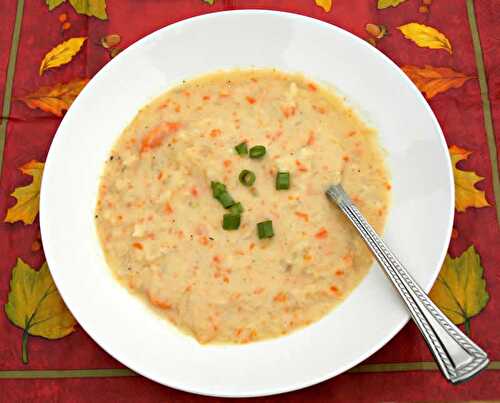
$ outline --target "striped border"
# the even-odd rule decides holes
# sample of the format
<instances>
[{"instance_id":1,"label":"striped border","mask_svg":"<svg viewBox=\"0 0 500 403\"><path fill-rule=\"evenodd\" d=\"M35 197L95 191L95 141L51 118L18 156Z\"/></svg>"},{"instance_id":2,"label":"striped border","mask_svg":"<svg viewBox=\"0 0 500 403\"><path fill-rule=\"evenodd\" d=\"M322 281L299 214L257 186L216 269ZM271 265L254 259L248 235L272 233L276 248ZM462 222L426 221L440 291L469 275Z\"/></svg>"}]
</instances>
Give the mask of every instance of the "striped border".
<instances>
[{"instance_id":1,"label":"striped border","mask_svg":"<svg viewBox=\"0 0 500 403\"><path fill-rule=\"evenodd\" d=\"M496 209L498 223L500 224L500 185L497 148L496 146L493 122L488 90L488 85L480 39L477 23L474 5L474 0L466 0L466 4L468 17L474 50L476 66L477 70L483 109L484 125L486 133L492 172L492 180Z\"/></svg>"},{"instance_id":2,"label":"striped border","mask_svg":"<svg viewBox=\"0 0 500 403\"><path fill-rule=\"evenodd\" d=\"M492 170L492 179L496 205L497 219L500 224L500 182L498 166L497 153L491 109L489 98L487 81L474 6L474 0L466 0L467 11L472 38L481 93L484 121ZM127 368L118 368L116 369L88 369L66 370L0 370L0 379L48 379L134 377L139 375ZM0 175L2 170L3 154L6 136L7 123L10 113L13 83L20 37L21 27L23 17L25 0L18 0L17 5L15 21L10 50L0 128ZM433 362L409 362L403 363L361 364L348 371L350 373L383 373L417 371L437 371L439 367ZM500 361L492 361L486 370L500 370Z\"/></svg>"},{"instance_id":3,"label":"striped border","mask_svg":"<svg viewBox=\"0 0 500 403\"><path fill-rule=\"evenodd\" d=\"M24 370L0 371L0 379L54 379L77 378L102 378L125 377L131 377L140 376L131 370L126 368L119 368L115 369L88 369L66 370ZM348 371L348 373L391 373L415 371L437 371L438 368L435 362L409 362L405 363L361 364ZM487 371L496 371L500 370L500 361L493 361L488 366Z\"/></svg>"},{"instance_id":4,"label":"striped border","mask_svg":"<svg viewBox=\"0 0 500 403\"><path fill-rule=\"evenodd\" d=\"M17 54L19 46L20 34L24 10L24 4L25 0L18 0L17 5L14 29L13 31L6 79L2 112L0 127L0 177L2 172L3 158L4 147L6 138L7 127L8 119L10 114L12 93L15 69L16 67Z\"/></svg>"}]
</instances>

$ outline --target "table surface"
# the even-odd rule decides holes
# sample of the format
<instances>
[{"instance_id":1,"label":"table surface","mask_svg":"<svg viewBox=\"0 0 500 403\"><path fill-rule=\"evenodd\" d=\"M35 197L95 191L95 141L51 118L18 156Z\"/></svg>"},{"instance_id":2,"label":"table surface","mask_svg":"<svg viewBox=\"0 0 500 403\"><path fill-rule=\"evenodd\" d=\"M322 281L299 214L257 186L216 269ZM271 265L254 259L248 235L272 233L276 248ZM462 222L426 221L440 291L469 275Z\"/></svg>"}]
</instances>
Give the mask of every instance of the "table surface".
<instances>
[{"instance_id":1,"label":"table surface","mask_svg":"<svg viewBox=\"0 0 500 403\"><path fill-rule=\"evenodd\" d=\"M161 386L133 373L100 349L70 317L65 327L54 317L38 332L16 319L43 303L49 311L62 308L55 292L49 305L35 292L24 294L17 291L27 276L37 276L45 260L40 238L37 200L42 164L45 160L50 144L64 112L86 81L122 49L157 29L192 16L224 10L251 8L295 12L323 20L341 27L370 42L397 63L423 92L441 124L454 162L457 198L454 228L448 256L437 284L431 293L433 299L489 353L492 363L486 371L466 384L452 387L443 380L414 325L409 324L381 350L349 372L315 386L287 394L257 399L264 401L452 401L500 399L500 340L496 314L499 310L497 294L500 290L500 188L497 153L499 137L494 128L500 126L500 4L497 0L303 0L299 1L283 0L0 0L0 104L2 108L0 131L0 302L5 308L0 313L0 401L152 401L187 402L221 400L193 395ZM76 40L65 42L80 37L88 38L83 45ZM15 191L19 200L10 195Z\"/></svg>"}]
</instances>

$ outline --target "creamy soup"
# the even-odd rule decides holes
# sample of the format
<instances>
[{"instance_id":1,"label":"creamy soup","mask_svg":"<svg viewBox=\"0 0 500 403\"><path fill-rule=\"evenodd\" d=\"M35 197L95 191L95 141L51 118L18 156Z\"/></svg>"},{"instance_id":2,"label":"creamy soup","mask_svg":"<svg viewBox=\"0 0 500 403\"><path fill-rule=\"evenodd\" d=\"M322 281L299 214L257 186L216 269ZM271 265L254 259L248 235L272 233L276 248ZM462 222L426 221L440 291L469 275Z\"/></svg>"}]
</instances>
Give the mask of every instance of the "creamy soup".
<instances>
[{"instance_id":1,"label":"creamy soup","mask_svg":"<svg viewBox=\"0 0 500 403\"><path fill-rule=\"evenodd\" d=\"M121 283L179 328L195 337L200 343L221 342L244 343L286 334L320 319L346 298L367 272L372 262L370 254L345 218L324 196L329 184L340 182L377 231L382 231L391 187L376 134L332 91L300 75L270 70L232 70L208 75L182 83L143 108L120 136L106 163L100 186L96 212L96 226L108 264Z\"/></svg>"}]
</instances>

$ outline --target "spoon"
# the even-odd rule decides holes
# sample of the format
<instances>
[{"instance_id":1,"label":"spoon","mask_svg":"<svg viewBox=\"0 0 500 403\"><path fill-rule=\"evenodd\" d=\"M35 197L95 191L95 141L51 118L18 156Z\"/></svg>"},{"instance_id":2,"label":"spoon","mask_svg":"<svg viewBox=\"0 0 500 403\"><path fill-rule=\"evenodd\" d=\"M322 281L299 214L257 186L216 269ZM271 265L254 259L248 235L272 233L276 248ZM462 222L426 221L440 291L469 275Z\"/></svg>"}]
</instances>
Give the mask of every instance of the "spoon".
<instances>
[{"instance_id":1,"label":"spoon","mask_svg":"<svg viewBox=\"0 0 500 403\"><path fill-rule=\"evenodd\" d=\"M428 297L373 229L347 195L342 186L339 184L330 186L326 192L327 197L337 205L353 224L398 292L410 312L412 318L421 332L443 375L449 382L456 384L467 381L487 367L489 360L486 353L455 326Z\"/></svg>"}]
</instances>

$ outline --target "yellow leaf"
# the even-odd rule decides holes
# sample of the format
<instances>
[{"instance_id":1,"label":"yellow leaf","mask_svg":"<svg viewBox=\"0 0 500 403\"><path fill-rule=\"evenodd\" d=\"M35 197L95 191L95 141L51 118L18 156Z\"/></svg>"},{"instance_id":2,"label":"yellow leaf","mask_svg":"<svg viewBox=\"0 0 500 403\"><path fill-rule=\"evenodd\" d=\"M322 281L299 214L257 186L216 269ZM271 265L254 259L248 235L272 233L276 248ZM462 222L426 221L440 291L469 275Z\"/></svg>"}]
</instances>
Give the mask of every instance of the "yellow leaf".
<instances>
[{"instance_id":1,"label":"yellow leaf","mask_svg":"<svg viewBox=\"0 0 500 403\"><path fill-rule=\"evenodd\" d=\"M332 6L333 0L315 0L315 4L320 7L323 8L325 12L329 12L331 10Z\"/></svg>"},{"instance_id":2,"label":"yellow leaf","mask_svg":"<svg viewBox=\"0 0 500 403\"><path fill-rule=\"evenodd\" d=\"M410 24L403 25L398 28L406 38L411 40L420 47L425 47L433 49L443 49L447 51L451 54L452 52L452 47L450 42L446 36L436 29L432 27L416 23L408 23Z\"/></svg>"},{"instance_id":3,"label":"yellow leaf","mask_svg":"<svg viewBox=\"0 0 500 403\"><path fill-rule=\"evenodd\" d=\"M48 112L60 117L63 111L68 109L78 95L89 80L87 79L76 79L66 83L60 83L50 87L40 87L39 89L32 93L19 98L18 99L23 102L29 107L33 109L38 108L46 112Z\"/></svg>"},{"instance_id":4,"label":"yellow leaf","mask_svg":"<svg viewBox=\"0 0 500 403\"><path fill-rule=\"evenodd\" d=\"M39 74L42 75L46 70L60 66L69 63L72 59L79 51L83 45L87 38L85 37L75 37L68 40L58 45L46 54L40 65Z\"/></svg>"},{"instance_id":5,"label":"yellow leaf","mask_svg":"<svg viewBox=\"0 0 500 403\"><path fill-rule=\"evenodd\" d=\"M17 221L22 221L26 224L32 224L39 211L40 185L44 166L44 163L33 160L20 167L20 170L25 174L33 177L32 183L26 186L16 188L14 192L10 195L17 199L16 205L8 209L5 219L5 222L13 223Z\"/></svg>"},{"instance_id":6,"label":"yellow leaf","mask_svg":"<svg viewBox=\"0 0 500 403\"><path fill-rule=\"evenodd\" d=\"M484 178L471 171L464 171L457 168L457 163L468 158L471 152L454 145L449 148L449 150L452 162L455 184L455 207L457 211L461 212L465 211L467 207L485 207L490 205L485 198L485 192L475 188L476 183L484 179Z\"/></svg>"},{"instance_id":7,"label":"yellow leaf","mask_svg":"<svg viewBox=\"0 0 500 403\"><path fill-rule=\"evenodd\" d=\"M106 0L69 0L69 2L78 14L83 14L89 16L94 16L102 20L107 20L106 7ZM45 0L48 6L50 11L57 7L67 0Z\"/></svg>"},{"instance_id":8,"label":"yellow leaf","mask_svg":"<svg viewBox=\"0 0 500 403\"><path fill-rule=\"evenodd\" d=\"M439 93L444 92L451 88L459 88L468 80L472 78L472 77L445 67L434 67L427 65L422 68L415 66L408 65L402 67L402 69L429 100Z\"/></svg>"},{"instance_id":9,"label":"yellow leaf","mask_svg":"<svg viewBox=\"0 0 500 403\"><path fill-rule=\"evenodd\" d=\"M434 302L448 317L453 323L458 324L466 323L466 329L469 330L469 322L471 318L479 313L486 305L489 299L489 295L486 289L486 283L483 277L483 269L480 263L480 258L475 249L474 246L470 246L462 255L456 258L452 258L447 255L439 276L429 295Z\"/></svg>"},{"instance_id":10,"label":"yellow leaf","mask_svg":"<svg viewBox=\"0 0 500 403\"><path fill-rule=\"evenodd\" d=\"M406 1L407 0L378 0L377 4L377 8L380 9L384 9L390 7L395 7L402 3Z\"/></svg>"},{"instance_id":11,"label":"yellow leaf","mask_svg":"<svg viewBox=\"0 0 500 403\"><path fill-rule=\"evenodd\" d=\"M56 288L46 262L38 271L32 268L19 257L12 271L9 294L5 309L8 318L13 324L23 329L22 354L23 362L28 363L27 343L28 335L40 336L50 339L59 339L71 333L75 330L76 321L67 308Z\"/></svg>"}]
</instances>

